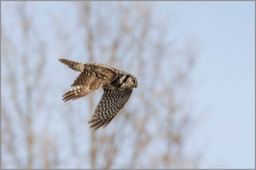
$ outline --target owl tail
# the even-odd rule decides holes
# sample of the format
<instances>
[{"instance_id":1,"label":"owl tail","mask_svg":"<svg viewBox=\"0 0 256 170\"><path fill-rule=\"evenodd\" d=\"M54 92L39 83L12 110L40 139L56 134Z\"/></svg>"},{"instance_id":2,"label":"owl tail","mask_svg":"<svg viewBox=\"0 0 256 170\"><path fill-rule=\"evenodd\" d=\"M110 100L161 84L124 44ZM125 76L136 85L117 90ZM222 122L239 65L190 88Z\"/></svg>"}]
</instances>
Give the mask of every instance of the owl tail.
<instances>
[{"instance_id":1,"label":"owl tail","mask_svg":"<svg viewBox=\"0 0 256 170\"><path fill-rule=\"evenodd\" d=\"M59 58L59 61L63 63L64 64L65 64L70 68L76 71L82 72L84 69L84 64L77 62L72 61L67 59L61 58Z\"/></svg>"}]
</instances>

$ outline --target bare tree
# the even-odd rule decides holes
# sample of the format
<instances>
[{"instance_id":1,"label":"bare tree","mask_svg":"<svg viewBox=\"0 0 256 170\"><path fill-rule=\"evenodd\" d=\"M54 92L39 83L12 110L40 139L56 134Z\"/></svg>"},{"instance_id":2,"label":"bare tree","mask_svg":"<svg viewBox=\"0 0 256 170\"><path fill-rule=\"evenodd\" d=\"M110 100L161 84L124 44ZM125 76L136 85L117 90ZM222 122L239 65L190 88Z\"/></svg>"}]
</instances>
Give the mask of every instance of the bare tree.
<instances>
[{"instance_id":1,"label":"bare tree","mask_svg":"<svg viewBox=\"0 0 256 170\"><path fill-rule=\"evenodd\" d=\"M11 34L11 29L7 30L7 27L2 27L2 34L3 36L1 40L3 44L1 51L2 61L2 89L4 90L3 95L1 109L2 118L1 122L2 128L2 144L4 152L2 155L2 167L21 168L34 168L38 161L45 161L45 168L55 165L53 164L49 164L48 156L45 152L56 149L55 143L50 143L50 142L45 135L46 129L40 129L38 132L36 125L38 123L38 119L44 123L44 119L40 119L45 111L45 108L50 107L47 97L47 81L45 72L47 63L46 54L46 45L44 41L38 37L36 28L34 27L32 15L29 14L26 3L20 3L16 6L18 22L20 21L18 34L20 35L21 40ZM36 156L40 147L44 147L42 154L44 154L41 160Z\"/></svg>"},{"instance_id":2,"label":"bare tree","mask_svg":"<svg viewBox=\"0 0 256 170\"><path fill-rule=\"evenodd\" d=\"M22 3L16 6L18 10L22 39L20 40L22 47L18 48L14 37L10 35L8 30L2 27L3 85L6 89L3 96L5 104L1 106L2 120L2 146L5 154L1 161L3 167L10 167L10 163L17 168L67 168L98 168L102 169L117 168L177 168L196 167L197 158L189 157L183 149L186 142L188 133L193 124L189 114L193 109L186 106L189 83L189 77L194 65L195 53L189 44L179 47L171 33L172 28L158 20L150 4L131 2L78 2L70 4L69 10L74 10L76 15L73 27L67 29L64 25L66 18L49 15L55 24L51 25L56 36L55 43L59 45L55 52L59 55L54 58L57 62L58 57L67 57L74 60L81 60L84 56L84 62L94 61L111 65L134 74L138 80L138 88L134 90L130 100L114 121L105 128L94 131L89 129L88 121L100 98L101 92L97 92L82 99L69 103L60 103L61 99L59 93L67 88L68 80L65 84L58 83L59 90L55 89L57 81L61 81L62 72L55 69L56 77L52 75L46 65L55 62L52 58L46 57L51 51L48 44L50 40L40 38L33 15L28 15L34 11ZM48 121L53 119L51 115L59 113L63 121L59 121L60 129L50 126ZM75 58L71 56L81 49L80 57ZM73 73L65 69L65 74L69 74L71 82ZM41 115L43 119L36 119ZM60 139L65 136L66 141ZM37 126L39 122L43 126Z\"/></svg>"},{"instance_id":3,"label":"bare tree","mask_svg":"<svg viewBox=\"0 0 256 170\"><path fill-rule=\"evenodd\" d=\"M132 4L122 3L79 3L80 28L82 28L84 37L82 42L89 61L99 61L120 67L135 73L138 77L139 83L139 88L134 90L133 105L126 106L122 112L116 119L115 125L111 125L102 132L97 132L91 131L89 144L90 166L88 167L95 168L132 167L139 168L162 167L181 167L185 166L185 160L193 158L186 158L182 150L187 128L190 124L190 118L185 109L183 100L179 102L176 96L182 93L194 62L194 53L186 49L176 49L170 46L173 42L168 35L167 26L156 21L149 6L137 3ZM88 98L88 103L89 113L93 113L96 104L99 99L91 95ZM163 150L157 154L150 155L150 148L156 147L155 142L161 143ZM129 161L119 161L118 158L125 154ZM172 69L167 69L168 64ZM124 148L130 148L129 151Z\"/></svg>"}]
</instances>

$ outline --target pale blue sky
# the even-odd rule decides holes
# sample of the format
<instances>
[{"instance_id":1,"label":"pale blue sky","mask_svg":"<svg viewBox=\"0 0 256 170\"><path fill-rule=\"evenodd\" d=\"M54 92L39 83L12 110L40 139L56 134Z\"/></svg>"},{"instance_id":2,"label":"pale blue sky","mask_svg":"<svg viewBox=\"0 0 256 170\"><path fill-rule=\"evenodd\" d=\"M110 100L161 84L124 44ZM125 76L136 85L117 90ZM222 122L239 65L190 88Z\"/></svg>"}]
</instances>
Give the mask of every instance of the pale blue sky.
<instances>
[{"instance_id":1,"label":"pale blue sky","mask_svg":"<svg viewBox=\"0 0 256 170\"><path fill-rule=\"evenodd\" d=\"M206 113L202 118L192 136L192 143L195 144L195 148L189 148L188 151L194 149L202 151L203 155L201 168L253 168L255 157L255 64L255 15L254 2L162 2L156 4L156 9L166 17L170 16L177 21L177 32L181 39L192 39L197 49L198 53L197 63L193 77L194 81L193 92L197 109Z\"/></svg>"}]
</instances>

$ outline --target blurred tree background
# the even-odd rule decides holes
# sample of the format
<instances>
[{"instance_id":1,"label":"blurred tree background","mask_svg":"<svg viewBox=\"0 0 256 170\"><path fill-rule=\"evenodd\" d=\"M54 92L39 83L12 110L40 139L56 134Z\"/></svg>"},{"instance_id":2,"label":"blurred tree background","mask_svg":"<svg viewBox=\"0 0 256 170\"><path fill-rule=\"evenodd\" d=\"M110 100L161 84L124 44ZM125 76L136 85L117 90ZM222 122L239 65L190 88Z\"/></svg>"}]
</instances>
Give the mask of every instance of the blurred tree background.
<instances>
[{"instance_id":1,"label":"blurred tree background","mask_svg":"<svg viewBox=\"0 0 256 170\"><path fill-rule=\"evenodd\" d=\"M1 79L1 168L23 168L27 169L36 168L98 168L102 169L117 168L193 168L198 167L199 160L198 153L188 154L184 148L194 146L187 146L187 141L196 121L190 116L194 114L193 101L190 95L191 81L191 74L195 62L196 54L191 43L181 43L175 35L167 22L171 22L171 18L160 18L150 3L128 2L2 2L1 23ZM87 123L101 96L102 90L97 91L85 98L65 103L61 101L63 93L68 91L77 74L57 61L61 57L82 62L93 61L110 65L133 74L138 78L138 88L134 90L130 99L118 116L104 129L92 131Z\"/></svg>"}]
</instances>

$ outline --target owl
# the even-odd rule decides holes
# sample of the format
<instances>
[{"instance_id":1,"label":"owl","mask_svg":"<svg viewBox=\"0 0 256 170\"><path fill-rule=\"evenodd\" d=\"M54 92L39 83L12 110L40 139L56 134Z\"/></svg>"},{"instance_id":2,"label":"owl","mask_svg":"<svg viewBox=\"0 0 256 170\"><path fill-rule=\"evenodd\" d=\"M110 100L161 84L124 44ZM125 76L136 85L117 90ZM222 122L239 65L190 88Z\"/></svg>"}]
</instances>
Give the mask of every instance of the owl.
<instances>
[{"instance_id":1,"label":"owl","mask_svg":"<svg viewBox=\"0 0 256 170\"><path fill-rule=\"evenodd\" d=\"M67 92L63 96L63 101L75 100L91 93L102 86L104 92L96 108L94 113L89 121L90 127L95 130L101 127L106 127L125 105L130 97L134 88L136 88L138 84L137 79L132 75L124 71L122 71L106 65L92 62L86 64L68 60L69 59L60 58L59 61L65 64L70 68L81 73L76 79L71 86L74 88Z\"/></svg>"}]
</instances>

